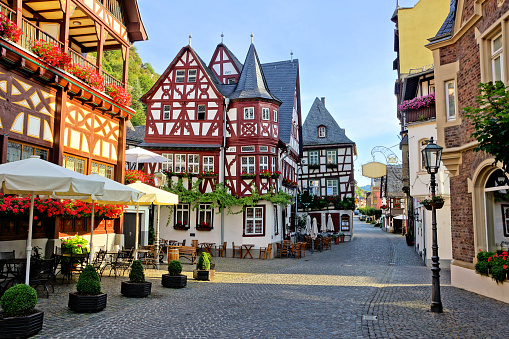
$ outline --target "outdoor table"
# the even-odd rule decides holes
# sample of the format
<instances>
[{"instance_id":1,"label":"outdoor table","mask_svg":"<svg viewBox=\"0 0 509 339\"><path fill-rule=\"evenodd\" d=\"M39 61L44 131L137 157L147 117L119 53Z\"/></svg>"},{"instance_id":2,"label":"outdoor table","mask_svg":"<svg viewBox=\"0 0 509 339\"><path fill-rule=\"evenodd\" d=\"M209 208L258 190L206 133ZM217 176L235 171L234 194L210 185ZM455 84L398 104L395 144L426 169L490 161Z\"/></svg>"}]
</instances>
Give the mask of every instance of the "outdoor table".
<instances>
[{"instance_id":1,"label":"outdoor table","mask_svg":"<svg viewBox=\"0 0 509 339\"><path fill-rule=\"evenodd\" d=\"M202 250L204 250L210 254L212 255L212 251L211 253L212 248L215 244L216 243L211 243L205 242L207 243L200 243L200 244L202 248Z\"/></svg>"},{"instance_id":2,"label":"outdoor table","mask_svg":"<svg viewBox=\"0 0 509 339\"><path fill-rule=\"evenodd\" d=\"M241 257L244 258L244 260L249 253L251 259L253 259L252 254L251 255L250 250L256 245L252 244L242 244L242 246L246 251L246 252L243 257L241 253ZM241 250L242 252L242 249Z\"/></svg>"}]
</instances>

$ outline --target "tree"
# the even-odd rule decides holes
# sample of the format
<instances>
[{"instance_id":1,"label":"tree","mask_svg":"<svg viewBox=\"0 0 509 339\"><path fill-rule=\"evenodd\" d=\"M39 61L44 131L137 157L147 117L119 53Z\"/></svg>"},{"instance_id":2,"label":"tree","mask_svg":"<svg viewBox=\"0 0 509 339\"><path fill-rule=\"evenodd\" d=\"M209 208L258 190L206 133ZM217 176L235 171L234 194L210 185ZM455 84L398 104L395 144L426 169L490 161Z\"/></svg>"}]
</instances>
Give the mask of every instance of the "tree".
<instances>
[{"instance_id":1,"label":"tree","mask_svg":"<svg viewBox=\"0 0 509 339\"><path fill-rule=\"evenodd\" d=\"M486 83L482 83L478 85L480 95L475 98L479 108L467 107L464 109L466 113L465 117L471 119L475 130L471 135L478 141L478 145L475 149L476 152L483 151L495 157L494 165L500 162L505 173L509 173L509 152L507 152L509 145L509 87L506 87L502 82L498 81L494 84L492 82Z\"/></svg>"}]
</instances>

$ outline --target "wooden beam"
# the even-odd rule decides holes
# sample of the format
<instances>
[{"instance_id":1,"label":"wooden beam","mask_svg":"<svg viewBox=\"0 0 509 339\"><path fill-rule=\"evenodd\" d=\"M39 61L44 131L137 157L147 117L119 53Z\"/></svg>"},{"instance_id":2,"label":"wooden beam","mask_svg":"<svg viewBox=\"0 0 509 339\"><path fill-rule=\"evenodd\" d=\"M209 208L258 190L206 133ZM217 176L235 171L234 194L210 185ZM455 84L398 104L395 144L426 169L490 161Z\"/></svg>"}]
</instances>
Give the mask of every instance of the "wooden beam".
<instances>
[{"instance_id":1,"label":"wooden beam","mask_svg":"<svg viewBox=\"0 0 509 339\"><path fill-rule=\"evenodd\" d=\"M22 10L22 0L13 0L13 9L16 15L15 22L18 27L22 27L22 19L23 15Z\"/></svg>"},{"instance_id":2,"label":"wooden beam","mask_svg":"<svg viewBox=\"0 0 509 339\"><path fill-rule=\"evenodd\" d=\"M36 71L27 77L30 77L28 78L38 77L42 77L44 73L44 69L41 67L37 67Z\"/></svg>"},{"instance_id":3,"label":"wooden beam","mask_svg":"<svg viewBox=\"0 0 509 339\"><path fill-rule=\"evenodd\" d=\"M69 44L69 33L70 11L70 1L72 0L67 0L65 5L66 9L63 14L63 25L61 25L60 30L60 35L59 39L63 44L63 50L65 54L68 54Z\"/></svg>"}]
</instances>

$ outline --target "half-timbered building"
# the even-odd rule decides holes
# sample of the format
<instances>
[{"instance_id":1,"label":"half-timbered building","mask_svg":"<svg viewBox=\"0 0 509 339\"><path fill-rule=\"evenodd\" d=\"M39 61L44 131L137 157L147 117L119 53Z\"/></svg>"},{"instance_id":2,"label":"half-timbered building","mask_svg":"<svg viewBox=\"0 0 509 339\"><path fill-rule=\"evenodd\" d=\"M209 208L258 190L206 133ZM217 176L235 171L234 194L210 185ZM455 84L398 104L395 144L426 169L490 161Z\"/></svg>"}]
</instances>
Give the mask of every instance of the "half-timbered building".
<instances>
[{"instance_id":1,"label":"half-timbered building","mask_svg":"<svg viewBox=\"0 0 509 339\"><path fill-rule=\"evenodd\" d=\"M309 192L310 196L325 197L337 197L340 201L344 198L354 197L355 192L354 169L354 157L356 153L356 144L346 136L345 130L341 128L325 106L325 97L315 99L303 125L303 154L301 170L299 174L299 184L302 190ZM310 212L311 216L317 218L318 222L325 219L322 214L330 214L333 220L335 231L351 234L352 230L352 210L337 210L335 206L326 206L322 210ZM305 212L309 209L301 206L300 212ZM324 231L326 225L321 225Z\"/></svg>"},{"instance_id":2,"label":"half-timbered building","mask_svg":"<svg viewBox=\"0 0 509 339\"><path fill-rule=\"evenodd\" d=\"M202 193L210 192L218 182L223 183L233 196L246 197L254 193L265 194L283 189L295 196L296 190L296 168L301 154L300 135L300 102L298 60L290 60L265 64L261 64L254 45L250 45L244 64L240 63L235 55L222 42L217 46L208 67L190 46L183 47L151 90L141 98L147 106L147 123L144 143L139 145L159 153L168 158L168 163L149 165L149 171L170 171L173 183L181 178L185 186L190 189L200 180L199 189ZM262 200L238 214L218 214L207 204L202 204L194 211L189 204L180 204L171 212L163 212L162 218L176 227L161 229L161 238L203 242L228 243L228 249L232 243L252 243L257 248L282 239L284 226L290 223L291 211ZM278 178L277 171L283 174Z\"/></svg>"},{"instance_id":3,"label":"half-timbered building","mask_svg":"<svg viewBox=\"0 0 509 339\"><path fill-rule=\"evenodd\" d=\"M0 38L0 162L4 163L24 159L34 155L83 174L94 172L123 183L124 153L126 145L125 124L135 112L130 108L118 103L102 89L98 89L70 74L66 67L52 66L32 51L31 45L38 40L48 42L69 56L73 63L97 73L104 79L102 85L114 84L127 89L129 49L133 42L146 40L147 36L140 17L136 0L62 0L58 1L44 0L1 0L0 11L21 29L22 35L19 41L15 42L4 37ZM51 251L54 247L55 240L70 235L86 235L90 233L90 223L80 219L63 221L59 219L55 222L37 221L34 230L34 245ZM3 250L12 249L23 254L27 233L24 220L9 220L9 225L0 227L0 239ZM121 50L123 59L123 76L118 80L102 68L103 52L108 50ZM110 246L116 241L120 244L120 238L113 235L121 233L121 225L118 220L102 223L95 233L100 239L97 243ZM89 53L95 53L93 59Z\"/></svg>"}]
</instances>

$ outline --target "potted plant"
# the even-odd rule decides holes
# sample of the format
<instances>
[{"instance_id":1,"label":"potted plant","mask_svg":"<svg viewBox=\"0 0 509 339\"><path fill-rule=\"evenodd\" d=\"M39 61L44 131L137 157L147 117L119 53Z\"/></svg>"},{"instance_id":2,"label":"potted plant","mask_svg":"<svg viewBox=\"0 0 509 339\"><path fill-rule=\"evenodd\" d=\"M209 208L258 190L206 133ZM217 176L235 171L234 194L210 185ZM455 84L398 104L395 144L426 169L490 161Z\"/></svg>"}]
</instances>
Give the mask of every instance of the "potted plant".
<instances>
[{"instance_id":1,"label":"potted plant","mask_svg":"<svg viewBox=\"0 0 509 339\"><path fill-rule=\"evenodd\" d=\"M182 270L182 266L179 260L171 260L168 265L168 274L162 274L162 286L170 288L183 288L187 286L187 276L181 274Z\"/></svg>"},{"instance_id":2,"label":"potted plant","mask_svg":"<svg viewBox=\"0 0 509 339\"><path fill-rule=\"evenodd\" d=\"M340 239L341 243L343 243L345 238L345 234L343 232L339 232L341 233L338 233L338 235Z\"/></svg>"},{"instance_id":3,"label":"potted plant","mask_svg":"<svg viewBox=\"0 0 509 339\"><path fill-rule=\"evenodd\" d=\"M82 272L79 278L76 287L78 292L69 293L69 300L68 307L73 311L79 313L89 313L102 311L106 306L107 298L107 294L101 292L101 288L99 276L92 265L87 265Z\"/></svg>"},{"instance_id":4,"label":"potted plant","mask_svg":"<svg viewBox=\"0 0 509 339\"><path fill-rule=\"evenodd\" d=\"M215 267L210 263L211 258L211 254L207 252L202 252L198 260L196 269L193 272L193 278L197 280L211 281L214 280L215 272Z\"/></svg>"},{"instance_id":5,"label":"potted plant","mask_svg":"<svg viewBox=\"0 0 509 339\"><path fill-rule=\"evenodd\" d=\"M24 284L18 284L8 289L3 295L0 301L1 306L3 311L0 314L0 338L23 338L32 336L41 331L43 324L44 312L35 309L37 302L37 292L31 287Z\"/></svg>"},{"instance_id":6,"label":"potted plant","mask_svg":"<svg viewBox=\"0 0 509 339\"><path fill-rule=\"evenodd\" d=\"M338 237L340 236L335 234L331 237L333 238L335 244L339 244L340 237Z\"/></svg>"},{"instance_id":7,"label":"potted plant","mask_svg":"<svg viewBox=\"0 0 509 339\"><path fill-rule=\"evenodd\" d=\"M131 266L131 270L129 274L129 281L125 281L121 283L121 294L127 297L143 298L151 294L151 282L146 282L144 272L143 266L140 260L134 260Z\"/></svg>"},{"instance_id":8,"label":"potted plant","mask_svg":"<svg viewBox=\"0 0 509 339\"><path fill-rule=\"evenodd\" d=\"M421 205L422 205L428 210L432 210L432 208L431 199L423 199L420 201Z\"/></svg>"},{"instance_id":9,"label":"potted plant","mask_svg":"<svg viewBox=\"0 0 509 339\"><path fill-rule=\"evenodd\" d=\"M412 236L411 228L407 226L406 235L405 233L406 242L408 246L412 246L414 245L413 234Z\"/></svg>"},{"instance_id":10,"label":"potted plant","mask_svg":"<svg viewBox=\"0 0 509 339\"><path fill-rule=\"evenodd\" d=\"M280 177L281 173L280 171L273 171L275 172L271 172L271 177L274 179L278 179Z\"/></svg>"},{"instance_id":11,"label":"potted plant","mask_svg":"<svg viewBox=\"0 0 509 339\"><path fill-rule=\"evenodd\" d=\"M256 177L256 173L248 173L246 172L241 174L241 178L246 179L255 179Z\"/></svg>"},{"instance_id":12,"label":"potted plant","mask_svg":"<svg viewBox=\"0 0 509 339\"><path fill-rule=\"evenodd\" d=\"M443 197L440 195L433 195L431 199L431 205L437 209L441 209L443 206L445 201Z\"/></svg>"}]
</instances>

